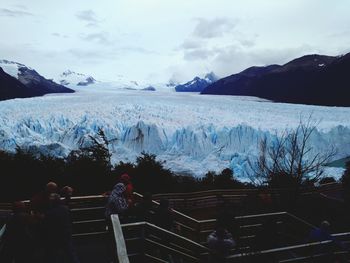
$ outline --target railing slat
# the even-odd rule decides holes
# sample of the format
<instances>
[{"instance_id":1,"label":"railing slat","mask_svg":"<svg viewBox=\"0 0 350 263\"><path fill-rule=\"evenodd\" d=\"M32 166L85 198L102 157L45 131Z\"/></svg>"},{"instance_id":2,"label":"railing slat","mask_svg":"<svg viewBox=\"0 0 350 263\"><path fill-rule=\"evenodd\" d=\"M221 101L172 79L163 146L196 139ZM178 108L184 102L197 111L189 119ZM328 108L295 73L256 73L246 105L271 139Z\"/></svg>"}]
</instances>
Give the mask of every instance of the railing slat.
<instances>
[{"instance_id":1,"label":"railing slat","mask_svg":"<svg viewBox=\"0 0 350 263\"><path fill-rule=\"evenodd\" d=\"M120 222L118 215L114 214L110 216L111 217L116 245L118 260L119 263L129 263L129 260L126 247L124 238Z\"/></svg>"}]
</instances>

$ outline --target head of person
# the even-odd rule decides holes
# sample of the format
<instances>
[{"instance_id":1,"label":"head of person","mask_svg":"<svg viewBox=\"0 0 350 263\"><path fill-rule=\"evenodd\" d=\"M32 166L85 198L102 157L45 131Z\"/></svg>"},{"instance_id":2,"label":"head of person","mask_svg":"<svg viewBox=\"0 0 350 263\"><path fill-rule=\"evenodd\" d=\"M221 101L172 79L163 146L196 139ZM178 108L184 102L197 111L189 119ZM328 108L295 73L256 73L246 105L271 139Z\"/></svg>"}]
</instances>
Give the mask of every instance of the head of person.
<instances>
[{"instance_id":1,"label":"head of person","mask_svg":"<svg viewBox=\"0 0 350 263\"><path fill-rule=\"evenodd\" d=\"M72 187L68 186L64 186L61 190L61 194L64 198L69 199L72 197L74 191Z\"/></svg>"},{"instance_id":2,"label":"head of person","mask_svg":"<svg viewBox=\"0 0 350 263\"><path fill-rule=\"evenodd\" d=\"M130 183L131 181L131 179L129 175L125 173L121 175L120 180L124 185L126 185Z\"/></svg>"},{"instance_id":3,"label":"head of person","mask_svg":"<svg viewBox=\"0 0 350 263\"><path fill-rule=\"evenodd\" d=\"M12 204L13 211L15 214L22 213L26 212L26 206L24 202L22 201L17 201Z\"/></svg>"},{"instance_id":4,"label":"head of person","mask_svg":"<svg viewBox=\"0 0 350 263\"><path fill-rule=\"evenodd\" d=\"M58 191L58 187L56 183L51 181L52 182L47 183L46 187L45 189L48 194L55 193L59 192Z\"/></svg>"}]
</instances>

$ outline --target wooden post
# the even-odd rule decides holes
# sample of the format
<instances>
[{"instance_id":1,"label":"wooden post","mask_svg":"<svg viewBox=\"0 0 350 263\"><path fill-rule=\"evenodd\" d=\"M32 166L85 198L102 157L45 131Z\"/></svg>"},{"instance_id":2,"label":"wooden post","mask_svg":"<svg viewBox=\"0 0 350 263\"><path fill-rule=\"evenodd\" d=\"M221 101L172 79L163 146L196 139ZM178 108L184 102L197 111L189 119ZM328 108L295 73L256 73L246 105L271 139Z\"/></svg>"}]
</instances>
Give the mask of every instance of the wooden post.
<instances>
[{"instance_id":1,"label":"wooden post","mask_svg":"<svg viewBox=\"0 0 350 263\"><path fill-rule=\"evenodd\" d=\"M117 252L118 260L119 263L129 263L129 259L128 256L125 242L121 226L119 218L117 214L112 214L111 216L111 220L112 222L114 235L116 243L116 248Z\"/></svg>"}]
</instances>

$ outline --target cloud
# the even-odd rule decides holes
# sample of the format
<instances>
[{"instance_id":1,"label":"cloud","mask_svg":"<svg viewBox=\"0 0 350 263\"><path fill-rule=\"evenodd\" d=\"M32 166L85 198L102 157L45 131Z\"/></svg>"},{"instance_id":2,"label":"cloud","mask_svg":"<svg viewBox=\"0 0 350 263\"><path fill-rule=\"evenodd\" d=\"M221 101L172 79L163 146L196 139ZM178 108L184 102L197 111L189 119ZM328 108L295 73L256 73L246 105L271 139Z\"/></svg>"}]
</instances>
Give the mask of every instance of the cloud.
<instances>
[{"instance_id":1,"label":"cloud","mask_svg":"<svg viewBox=\"0 0 350 263\"><path fill-rule=\"evenodd\" d=\"M63 38L70 38L66 35L65 35L55 32L56 33L52 33L51 35L56 37Z\"/></svg>"},{"instance_id":2,"label":"cloud","mask_svg":"<svg viewBox=\"0 0 350 263\"><path fill-rule=\"evenodd\" d=\"M238 22L239 21L233 21L229 19L225 18L217 18L210 20L202 18L198 18L197 20L198 22L193 32L193 36L200 38L214 38L222 36L226 33L232 31L235 27Z\"/></svg>"},{"instance_id":3,"label":"cloud","mask_svg":"<svg viewBox=\"0 0 350 263\"><path fill-rule=\"evenodd\" d=\"M152 50L146 49L142 47L136 46L125 46L123 47L118 48L119 51L126 52L136 53L145 54L150 54L155 55L153 54L158 54L160 53Z\"/></svg>"},{"instance_id":4,"label":"cloud","mask_svg":"<svg viewBox=\"0 0 350 263\"><path fill-rule=\"evenodd\" d=\"M238 40L241 45L245 47L251 47L255 46L256 43L255 40L251 39L240 39Z\"/></svg>"},{"instance_id":5,"label":"cloud","mask_svg":"<svg viewBox=\"0 0 350 263\"><path fill-rule=\"evenodd\" d=\"M81 33L80 38L85 41L94 42L100 44L107 45L111 44L111 40L110 42L108 33L104 32L96 32L98 33L82 34Z\"/></svg>"},{"instance_id":6,"label":"cloud","mask_svg":"<svg viewBox=\"0 0 350 263\"><path fill-rule=\"evenodd\" d=\"M212 60L220 54L220 50L228 46L236 46L239 48L252 48L256 43L257 35L247 36L246 33L242 32L237 28L238 20L231 20L227 18L217 18L210 20L202 18L197 18L197 23L192 32L184 41L181 45L174 49L183 53L183 58L187 61L201 60L206 61Z\"/></svg>"},{"instance_id":7,"label":"cloud","mask_svg":"<svg viewBox=\"0 0 350 263\"><path fill-rule=\"evenodd\" d=\"M116 53L106 50L85 49L83 49L73 48L66 51L75 58L77 58L82 61L89 63L99 63L103 61L108 61L112 59L116 59L118 57Z\"/></svg>"},{"instance_id":8,"label":"cloud","mask_svg":"<svg viewBox=\"0 0 350 263\"><path fill-rule=\"evenodd\" d=\"M174 50L177 50L182 49L186 50L193 49L197 49L202 47L204 43L204 41L200 41L193 39L186 39L179 47Z\"/></svg>"},{"instance_id":9,"label":"cloud","mask_svg":"<svg viewBox=\"0 0 350 263\"><path fill-rule=\"evenodd\" d=\"M30 16L34 16L33 14L27 11L26 11L15 9L0 8L0 16L13 17L19 17Z\"/></svg>"},{"instance_id":10,"label":"cloud","mask_svg":"<svg viewBox=\"0 0 350 263\"><path fill-rule=\"evenodd\" d=\"M97 19L97 17L96 13L92 10L85 10L78 12L76 15L76 17L82 21L86 22L86 26L99 26L97 25L101 22Z\"/></svg>"},{"instance_id":11,"label":"cloud","mask_svg":"<svg viewBox=\"0 0 350 263\"><path fill-rule=\"evenodd\" d=\"M187 60L191 61L192 60L204 60L209 58L214 55L215 55L215 51L211 49L201 48L195 48L197 49L185 50L184 55L184 59Z\"/></svg>"},{"instance_id":12,"label":"cloud","mask_svg":"<svg viewBox=\"0 0 350 263\"><path fill-rule=\"evenodd\" d=\"M230 45L223 48L217 49L215 51L215 55L212 59L210 63L213 67L213 71L221 77L237 73L249 67L254 66L263 66L273 64L283 64L291 60L306 54L321 53L319 50L309 45L301 45L296 47L284 48L264 48L248 49L234 45Z\"/></svg>"}]
</instances>

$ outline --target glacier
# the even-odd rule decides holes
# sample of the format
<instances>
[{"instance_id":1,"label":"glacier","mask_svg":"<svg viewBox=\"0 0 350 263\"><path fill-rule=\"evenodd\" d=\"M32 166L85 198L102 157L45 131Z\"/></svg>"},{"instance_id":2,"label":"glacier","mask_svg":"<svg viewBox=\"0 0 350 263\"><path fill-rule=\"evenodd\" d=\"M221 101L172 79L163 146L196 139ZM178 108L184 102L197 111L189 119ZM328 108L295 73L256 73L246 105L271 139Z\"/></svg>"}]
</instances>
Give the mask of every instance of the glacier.
<instances>
[{"instance_id":1,"label":"glacier","mask_svg":"<svg viewBox=\"0 0 350 263\"><path fill-rule=\"evenodd\" d=\"M121 89L110 87L86 88L78 89L74 94L52 94L41 97L8 100L0 102L0 149L13 152L17 145L36 153L42 153L59 157L65 157L73 150L90 142L89 136L96 136L99 128L103 129L108 139L113 163L124 161L134 162L141 152L156 154L158 159L166 161L166 166L175 172L197 176L202 176L208 171L219 171L228 167L232 168L236 176L242 181L247 180L245 172L248 166L247 158L257 156L259 140L265 136L271 140L287 129L292 129L299 124L300 118L312 116L314 120L320 121L311 139L311 143L316 152L326 151L332 145L338 150L334 160L350 156L350 108L340 107L329 107L276 103L252 97L200 95L196 93L177 93L168 89L161 89L154 92ZM341 170L331 169L330 175L340 174Z\"/></svg>"}]
</instances>

